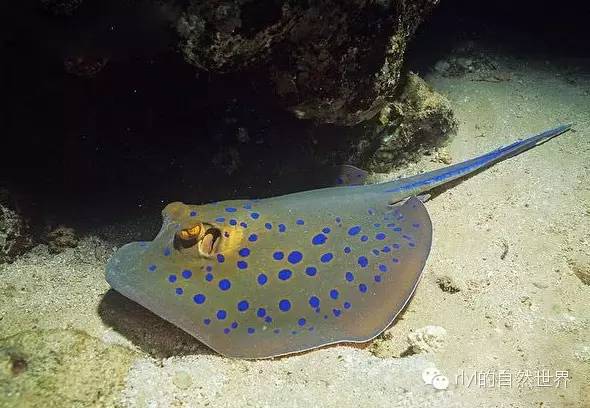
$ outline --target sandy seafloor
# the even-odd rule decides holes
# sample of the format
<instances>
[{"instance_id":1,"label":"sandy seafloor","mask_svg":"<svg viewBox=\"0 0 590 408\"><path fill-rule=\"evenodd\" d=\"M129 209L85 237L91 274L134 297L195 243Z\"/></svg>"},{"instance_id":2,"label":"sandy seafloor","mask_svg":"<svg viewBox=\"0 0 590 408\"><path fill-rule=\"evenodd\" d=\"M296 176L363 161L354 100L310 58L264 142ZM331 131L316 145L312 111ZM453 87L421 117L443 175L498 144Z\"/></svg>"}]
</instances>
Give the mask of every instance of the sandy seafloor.
<instances>
[{"instance_id":1,"label":"sandy seafloor","mask_svg":"<svg viewBox=\"0 0 590 408\"><path fill-rule=\"evenodd\" d=\"M351 407L590 407L590 285L583 283L590 271L590 61L515 57L487 51L504 80L498 82L474 81L475 74L446 77L435 71L424 78L451 101L460 128L443 153L455 163L563 122L576 122L574 130L530 151L494 166L433 198L426 204L434 224L434 244L421 284L403 316L379 338L364 348L336 346L280 359L260 361L231 360L215 354L189 336L110 290L104 279L104 265L115 244L145 236L142 223L106 227L84 237L79 247L53 256L41 245L12 264L0 266L0 336L2 340L0 380L0 406L95 406L164 407L170 406ZM447 333L433 343L433 352L408 354L408 335L428 325L441 326ZM435 153L400 169L387 177L405 176L442 166ZM447 390L437 390L423 382L422 370L435 367L450 380ZM568 377L556 386L555 375Z\"/></svg>"}]
</instances>

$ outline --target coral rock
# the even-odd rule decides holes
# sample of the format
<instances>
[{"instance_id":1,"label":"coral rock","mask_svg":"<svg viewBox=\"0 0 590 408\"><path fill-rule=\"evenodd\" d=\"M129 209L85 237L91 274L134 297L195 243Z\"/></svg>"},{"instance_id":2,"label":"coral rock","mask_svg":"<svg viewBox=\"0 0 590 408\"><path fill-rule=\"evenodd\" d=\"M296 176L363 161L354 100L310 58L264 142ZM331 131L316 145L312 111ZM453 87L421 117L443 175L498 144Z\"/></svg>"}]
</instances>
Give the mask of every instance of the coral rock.
<instances>
[{"instance_id":1,"label":"coral rock","mask_svg":"<svg viewBox=\"0 0 590 408\"><path fill-rule=\"evenodd\" d=\"M409 2L398 0L373 2L361 0L346 2L331 0L300 2L289 0L267 1L221 0L206 2L192 0L177 24L177 30L182 39L181 49L187 61L205 70L215 72L232 72L254 70L265 73L262 77L271 78L272 85L282 104L301 118L313 119L319 122L351 126L372 118L382 109L387 98L393 97L398 83L406 45L417 27L439 0L420 0Z\"/></svg>"}]
</instances>

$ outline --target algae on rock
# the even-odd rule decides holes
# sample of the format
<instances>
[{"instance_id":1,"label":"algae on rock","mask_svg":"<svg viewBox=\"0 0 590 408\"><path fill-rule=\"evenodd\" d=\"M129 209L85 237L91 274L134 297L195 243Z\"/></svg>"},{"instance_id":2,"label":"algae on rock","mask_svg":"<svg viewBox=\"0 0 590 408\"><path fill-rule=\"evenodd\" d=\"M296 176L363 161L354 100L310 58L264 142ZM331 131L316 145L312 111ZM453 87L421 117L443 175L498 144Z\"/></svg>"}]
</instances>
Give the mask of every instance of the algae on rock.
<instances>
[{"instance_id":1,"label":"algae on rock","mask_svg":"<svg viewBox=\"0 0 590 408\"><path fill-rule=\"evenodd\" d=\"M181 48L187 62L210 72L249 72L251 81L262 78L274 92L282 106L296 114L300 118L313 119L317 122L351 126L371 119L395 93L399 81L402 63L407 44L417 27L437 4L439 0L418 0L410 2L399 0L374 2L363 0L344 2L333 0L319 0L314 2L287 0L219 0L208 2L190 0L189 5L177 23L177 31L182 39Z\"/></svg>"},{"instance_id":2,"label":"algae on rock","mask_svg":"<svg viewBox=\"0 0 590 408\"><path fill-rule=\"evenodd\" d=\"M107 345L80 330L48 330L26 331L0 340L0 407L63 407L111 406L115 405L118 392L123 388L126 375L136 353L121 346Z\"/></svg>"},{"instance_id":3,"label":"algae on rock","mask_svg":"<svg viewBox=\"0 0 590 408\"><path fill-rule=\"evenodd\" d=\"M422 145L440 145L456 130L457 126L450 104L447 98L435 91L422 79L418 75L410 73L407 78L400 94L393 102L387 104L373 121L376 137L369 143L374 150L364 166L373 171L382 172L390 171L395 161L401 159L408 153L419 151Z\"/></svg>"},{"instance_id":4,"label":"algae on rock","mask_svg":"<svg viewBox=\"0 0 590 408\"><path fill-rule=\"evenodd\" d=\"M15 202L7 190L0 190L0 263L11 262L17 257L27 251L33 244L29 226L25 218L21 215Z\"/></svg>"}]
</instances>

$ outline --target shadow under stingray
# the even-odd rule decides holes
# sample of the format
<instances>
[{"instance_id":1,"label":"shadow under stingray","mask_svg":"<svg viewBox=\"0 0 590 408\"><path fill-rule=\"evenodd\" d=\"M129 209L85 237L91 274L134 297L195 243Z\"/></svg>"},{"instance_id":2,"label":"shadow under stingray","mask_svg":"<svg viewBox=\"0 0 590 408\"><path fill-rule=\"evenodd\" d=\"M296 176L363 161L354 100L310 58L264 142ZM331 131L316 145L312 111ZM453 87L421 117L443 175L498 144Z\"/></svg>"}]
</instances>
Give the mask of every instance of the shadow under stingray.
<instances>
[{"instance_id":1,"label":"shadow under stingray","mask_svg":"<svg viewBox=\"0 0 590 408\"><path fill-rule=\"evenodd\" d=\"M160 358L188 355L210 355L216 353L193 337L176 326L161 318L137 303L125 297L111 288L103 297L98 307L98 313L103 322L137 346L144 352L153 357Z\"/></svg>"},{"instance_id":2,"label":"shadow under stingray","mask_svg":"<svg viewBox=\"0 0 590 408\"><path fill-rule=\"evenodd\" d=\"M110 288L103 297L98 307L98 313L103 322L138 347L145 353L155 358L166 358L178 356L199 355L214 355L224 357L184 331L135 302L118 293ZM359 349L366 349L370 347L375 339L382 335L387 330L391 329L398 321L403 320L414 293L410 299L396 317L387 327L384 331L374 338L365 342L358 343L348 342L334 343L312 349L275 357L271 359L281 359L313 352L317 350L335 347L349 347Z\"/></svg>"}]
</instances>

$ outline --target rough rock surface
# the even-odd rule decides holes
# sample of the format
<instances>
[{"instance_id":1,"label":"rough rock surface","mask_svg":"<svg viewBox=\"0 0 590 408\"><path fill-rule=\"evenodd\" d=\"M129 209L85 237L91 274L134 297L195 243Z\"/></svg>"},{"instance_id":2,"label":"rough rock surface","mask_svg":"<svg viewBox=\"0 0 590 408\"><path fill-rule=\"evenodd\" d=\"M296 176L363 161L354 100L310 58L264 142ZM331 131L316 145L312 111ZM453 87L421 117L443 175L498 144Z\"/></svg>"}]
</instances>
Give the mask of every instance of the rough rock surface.
<instances>
[{"instance_id":1,"label":"rough rock surface","mask_svg":"<svg viewBox=\"0 0 590 408\"><path fill-rule=\"evenodd\" d=\"M413 353L424 353L435 352L443 348L446 340L447 332L443 327L430 325L419 329L409 334L408 335L408 342Z\"/></svg>"},{"instance_id":2,"label":"rough rock surface","mask_svg":"<svg viewBox=\"0 0 590 408\"><path fill-rule=\"evenodd\" d=\"M50 253L59 253L63 252L66 248L73 248L77 247L79 240L73 228L63 226L59 226L51 231L47 234L47 240L48 248Z\"/></svg>"},{"instance_id":3,"label":"rough rock surface","mask_svg":"<svg viewBox=\"0 0 590 408\"><path fill-rule=\"evenodd\" d=\"M409 74L400 95L395 102L386 104L375 121L379 122L375 127L378 136L376 142L376 150L366 167L372 170L381 172L390 171L395 161L408 153L417 151L421 144L442 144L451 133L455 132L457 125L448 99L431 88L425 81L415 74Z\"/></svg>"},{"instance_id":4,"label":"rough rock surface","mask_svg":"<svg viewBox=\"0 0 590 408\"><path fill-rule=\"evenodd\" d=\"M82 4L83 0L40 0L42 7L52 14L60 16L69 16L73 14L78 8Z\"/></svg>"},{"instance_id":5,"label":"rough rock surface","mask_svg":"<svg viewBox=\"0 0 590 408\"><path fill-rule=\"evenodd\" d=\"M203 69L214 72L236 72L255 68L262 78L271 78L272 85L282 104L301 118L311 118L323 123L354 125L372 118L382 109L387 99L393 96L399 81L402 62L407 43L417 27L439 0L423 0L408 2L403 0L381 1L356 0L351 2L332 0L301 2L289 0L219 0L207 2L192 0L177 24L177 30L182 38L181 48L188 62Z\"/></svg>"},{"instance_id":6,"label":"rough rock surface","mask_svg":"<svg viewBox=\"0 0 590 408\"><path fill-rule=\"evenodd\" d=\"M116 392L122 388L125 376L135 353L120 346L108 346L83 332L71 330L34 330L23 332L11 337L0 340L0 405L19 407L102 406L112 406Z\"/></svg>"},{"instance_id":7,"label":"rough rock surface","mask_svg":"<svg viewBox=\"0 0 590 408\"><path fill-rule=\"evenodd\" d=\"M20 214L16 205L6 190L0 190L0 263L11 262L18 256L22 254L32 246L32 239L29 232L29 227L26 221Z\"/></svg>"}]
</instances>

